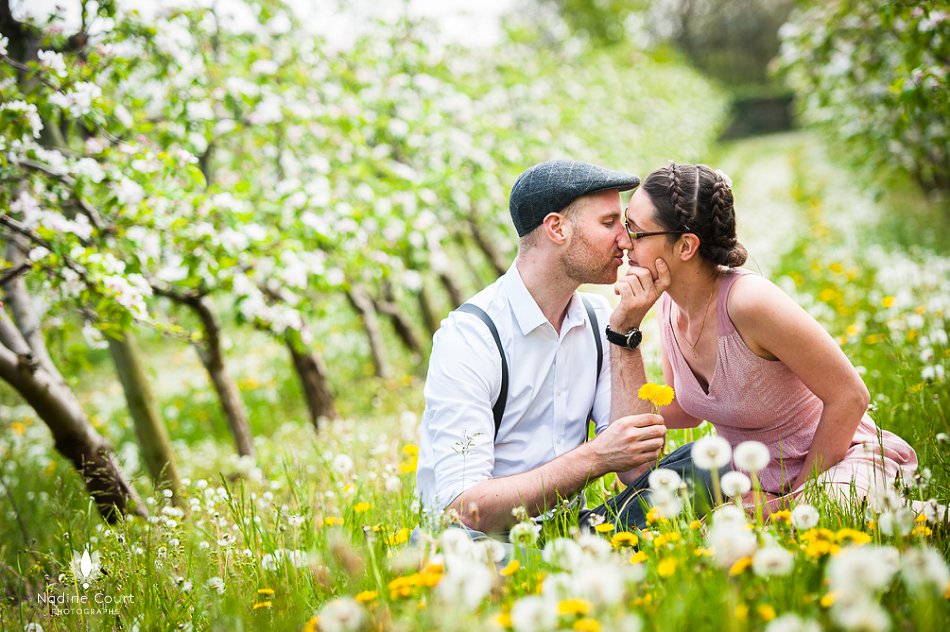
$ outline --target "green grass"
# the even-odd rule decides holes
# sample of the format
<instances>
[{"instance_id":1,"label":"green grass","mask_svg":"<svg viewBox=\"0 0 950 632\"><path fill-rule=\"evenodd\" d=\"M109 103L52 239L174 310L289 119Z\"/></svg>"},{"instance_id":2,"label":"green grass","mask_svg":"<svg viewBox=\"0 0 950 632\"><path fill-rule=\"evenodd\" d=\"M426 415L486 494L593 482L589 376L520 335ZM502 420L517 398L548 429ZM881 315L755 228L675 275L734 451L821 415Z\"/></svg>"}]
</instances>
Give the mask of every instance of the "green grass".
<instances>
[{"instance_id":1,"label":"green grass","mask_svg":"<svg viewBox=\"0 0 950 632\"><path fill-rule=\"evenodd\" d=\"M750 527L758 548L781 545L792 557L788 575L761 576L742 555L737 561L717 559L709 532L727 520L658 519L638 536L637 550L610 546L611 531L573 540L579 561L562 568L538 544L514 552L515 563L503 568L475 560L493 553L441 539L413 549L405 541L419 518L414 496L416 425L422 403L419 377L401 376L383 384L371 377L367 358L351 352L353 327L342 316L330 318L318 334L345 417L313 433L282 348L240 330L229 331L235 345L230 351L256 436L257 463L238 460L193 351L150 339L143 340L185 483L186 514L180 514L138 474L137 485L147 496L151 519L104 525L87 499L71 467L51 450L48 430L8 394L4 394L0 434L4 501L0 506L0 628L16 630L34 621L47 630L302 630L320 609L353 606L336 600L360 595L363 629L502 629L538 608L529 620L561 629L764 630L774 617L794 613L830 629L845 629L843 594L825 581L840 574L856 537L866 539L864 555L885 579L864 591L870 602L861 612L873 617L879 604L893 629L940 630L950 617L945 584L920 578L941 576L915 565L914 551L933 546L945 563L950 542L945 525L913 523L896 530L858 506L840 507L817 495L809 499L820 511L819 529L795 528L783 519ZM875 422L911 442L930 478L914 482L909 494L918 499L950 500L947 446L936 438L948 429L949 382L936 374L947 368L950 263L945 255L946 214L940 205L905 195L902 208L849 188L847 174L829 163L813 137L797 134L730 144L716 160L732 173L737 191L756 190L744 211L793 213L782 241L757 241L760 266L819 318L861 370L871 392ZM93 355L71 366L82 401L128 463L135 461L133 438L106 357ZM84 550L98 554L104 573L85 588L77 582L69 562ZM54 615L43 594L87 596L87 612ZM897 217L920 227L944 227L931 239L914 242ZM542 543L574 537L568 522L545 531ZM461 605L481 585L489 592L471 609ZM891 574L886 561L892 553L892 546L902 570ZM670 432L674 446L688 440L687 431ZM322 612L322 629L333 629L333 612ZM607 492L598 482L587 491L595 499ZM254 358L240 356L242 343L257 350ZM175 380L161 374L165 366L177 367ZM646 354L656 377L655 349ZM854 583L869 579L852 568ZM97 595L120 603L96 604Z\"/></svg>"}]
</instances>

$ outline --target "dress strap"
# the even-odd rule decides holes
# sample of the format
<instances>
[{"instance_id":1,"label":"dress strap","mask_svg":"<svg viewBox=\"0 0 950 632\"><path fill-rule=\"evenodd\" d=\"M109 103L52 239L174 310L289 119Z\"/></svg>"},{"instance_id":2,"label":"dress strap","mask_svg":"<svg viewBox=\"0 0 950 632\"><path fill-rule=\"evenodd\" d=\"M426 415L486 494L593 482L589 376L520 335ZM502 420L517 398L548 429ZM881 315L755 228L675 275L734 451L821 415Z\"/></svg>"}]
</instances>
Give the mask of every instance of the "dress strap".
<instances>
[{"instance_id":1,"label":"dress strap","mask_svg":"<svg viewBox=\"0 0 950 632\"><path fill-rule=\"evenodd\" d=\"M752 271L741 268L730 268L722 274L717 300L717 326L718 336L729 336L736 332L735 327L729 316L727 308L728 297L734 283L740 278L748 274L756 274Z\"/></svg>"}]
</instances>

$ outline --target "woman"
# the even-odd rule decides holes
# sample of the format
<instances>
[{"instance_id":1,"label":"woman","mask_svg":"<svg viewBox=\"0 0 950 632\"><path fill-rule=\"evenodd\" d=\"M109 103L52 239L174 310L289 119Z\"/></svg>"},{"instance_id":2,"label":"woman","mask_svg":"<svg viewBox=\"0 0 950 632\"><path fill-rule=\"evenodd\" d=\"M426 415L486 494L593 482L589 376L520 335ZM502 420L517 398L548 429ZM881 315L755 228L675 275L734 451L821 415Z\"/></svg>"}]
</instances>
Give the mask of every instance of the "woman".
<instances>
[{"instance_id":1,"label":"woman","mask_svg":"<svg viewBox=\"0 0 950 632\"><path fill-rule=\"evenodd\" d=\"M631 265L648 267L656 278L656 262L662 259L670 269L671 284L658 303L665 380L676 391L676 401L661 411L668 428L692 428L706 418L732 446L751 438L766 444L772 457L769 466L757 475L770 500L791 493L798 494L809 475L820 471L820 481L829 493L844 501L851 496L852 482L861 501L870 493L883 493L904 468L916 468L916 454L904 440L890 432L879 430L866 414L870 395L860 376L830 335L784 292L763 277L740 268L748 254L737 241L732 189L725 175L704 165L672 164L651 173L632 197L625 217L634 247L630 252Z\"/></svg>"}]
</instances>

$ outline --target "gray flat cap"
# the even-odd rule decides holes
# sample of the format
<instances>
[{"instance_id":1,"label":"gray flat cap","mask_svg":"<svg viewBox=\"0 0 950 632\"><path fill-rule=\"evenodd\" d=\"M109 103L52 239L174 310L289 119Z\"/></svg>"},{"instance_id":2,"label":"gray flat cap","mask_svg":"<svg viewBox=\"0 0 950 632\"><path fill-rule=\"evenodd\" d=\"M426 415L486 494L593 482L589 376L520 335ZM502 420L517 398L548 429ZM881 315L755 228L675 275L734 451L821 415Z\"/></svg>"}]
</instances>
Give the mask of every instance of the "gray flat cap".
<instances>
[{"instance_id":1,"label":"gray flat cap","mask_svg":"<svg viewBox=\"0 0 950 632\"><path fill-rule=\"evenodd\" d=\"M614 189L621 191L633 189L641 183L637 176L607 169L591 164L579 161L559 159L543 162L524 171L515 182L510 193L509 208L513 222L520 237L538 227L549 213L561 211L577 198L590 193Z\"/></svg>"}]
</instances>

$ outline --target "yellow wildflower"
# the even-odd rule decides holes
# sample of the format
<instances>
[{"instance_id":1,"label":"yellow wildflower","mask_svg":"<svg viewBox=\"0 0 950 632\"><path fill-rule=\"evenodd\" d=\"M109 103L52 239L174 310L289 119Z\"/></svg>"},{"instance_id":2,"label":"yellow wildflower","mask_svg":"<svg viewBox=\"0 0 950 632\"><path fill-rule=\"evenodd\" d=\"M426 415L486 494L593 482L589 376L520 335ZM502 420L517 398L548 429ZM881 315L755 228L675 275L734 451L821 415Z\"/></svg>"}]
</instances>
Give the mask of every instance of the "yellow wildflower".
<instances>
[{"instance_id":1,"label":"yellow wildflower","mask_svg":"<svg viewBox=\"0 0 950 632\"><path fill-rule=\"evenodd\" d=\"M302 631L303 632L318 632L319 628L319 617L314 615L307 621Z\"/></svg>"},{"instance_id":2,"label":"yellow wildflower","mask_svg":"<svg viewBox=\"0 0 950 632\"><path fill-rule=\"evenodd\" d=\"M324 524L327 526L335 526L344 524L344 519L340 517L331 516L324 519Z\"/></svg>"},{"instance_id":3,"label":"yellow wildflower","mask_svg":"<svg viewBox=\"0 0 950 632\"><path fill-rule=\"evenodd\" d=\"M780 510L772 513L769 518L771 522L776 523L782 523L789 524L791 521L791 511L787 510Z\"/></svg>"},{"instance_id":4,"label":"yellow wildflower","mask_svg":"<svg viewBox=\"0 0 950 632\"><path fill-rule=\"evenodd\" d=\"M657 572L660 577L665 578L671 577L676 572L676 561L672 558L668 558L661 560L657 566Z\"/></svg>"},{"instance_id":5,"label":"yellow wildflower","mask_svg":"<svg viewBox=\"0 0 950 632\"><path fill-rule=\"evenodd\" d=\"M499 574L503 576L511 576L521 568L521 565L520 561L516 559L512 559L506 566L499 571Z\"/></svg>"},{"instance_id":6,"label":"yellow wildflower","mask_svg":"<svg viewBox=\"0 0 950 632\"><path fill-rule=\"evenodd\" d=\"M377 591L362 591L354 596L355 600L360 603L368 603L376 600L378 596Z\"/></svg>"},{"instance_id":7,"label":"yellow wildflower","mask_svg":"<svg viewBox=\"0 0 950 632\"><path fill-rule=\"evenodd\" d=\"M885 296L882 300L882 306L886 308L890 308L894 305L896 298L893 296Z\"/></svg>"},{"instance_id":8,"label":"yellow wildflower","mask_svg":"<svg viewBox=\"0 0 950 632\"><path fill-rule=\"evenodd\" d=\"M635 598L632 604L636 607L640 607L648 605L653 602L653 593L648 593L643 596Z\"/></svg>"},{"instance_id":9,"label":"yellow wildflower","mask_svg":"<svg viewBox=\"0 0 950 632\"><path fill-rule=\"evenodd\" d=\"M736 561L731 567L728 573L730 577L736 576L742 573L751 566L752 562L752 556L745 556Z\"/></svg>"},{"instance_id":10,"label":"yellow wildflower","mask_svg":"<svg viewBox=\"0 0 950 632\"><path fill-rule=\"evenodd\" d=\"M589 618L581 618L573 624L572 629L581 632L600 632L601 627L597 620Z\"/></svg>"},{"instance_id":11,"label":"yellow wildflower","mask_svg":"<svg viewBox=\"0 0 950 632\"><path fill-rule=\"evenodd\" d=\"M11 424L11 429L15 435L22 436L25 432L27 426L23 423L18 421Z\"/></svg>"},{"instance_id":12,"label":"yellow wildflower","mask_svg":"<svg viewBox=\"0 0 950 632\"><path fill-rule=\"evenodd\" d=\"M634 564L641 563L645 562L647 558L647 554L641 550L636 553L630 557L629 561Z\"/></svg>"},{"instance_id":13,"label":"yellow wildflower","mask_svg":"<svg viewBox=\"0 0 950 632\"><path fill-rule=\"evenodd\" d=\"M256 610L262 608L268 608L272 607L272 602L270 601L264 601L262 602L254 603L253 610Z\"/></svg>"},{"instance_id":14,"label":"yellow wildflower","mask_svg":"<svg viewBox=\"0 0 950 632\"><path fill-rule=\"evenodd\" d=\"M573 616L578 615L585 616L590 612L592 605L588 600L582 599L569 599L558 602L558 616Z\"/></svg>"},{"instance_id":15,"label":"yellow wildflower","mask_svg":"<svg viewBox=\"0 0 950 632\"><path fill-rule=\"evenodd\" d=\"M625 531L621 531L614 534L611 538L611 543L614 548L621 548L627 546L636 546L638 543L638 538L635 534Z\"/></svg>"},{"instance_id":16,"label":"yellow wildflower","mask_svg":"<svg viewBox=\"0 0 950 632\"><path fill-rule=\"evenodd\" d=\"M419 453L419 446L412 444L408 444L402 448L402 453L408 456L417 457Z\"/></svg>"},{"instance_id":17,"label":"yellow wildflower","mask_svg":"<svg viewBox=\"0 0 950 632\"><path fill-rule=\"evenodd\" d=\"M911 532L912 536L922 537L926 537L932 535L932 530L925 524L920 524L914 528Z\"/></svg>"},{"instance_id":18,"label":"yellow wildflower","mask_svg":"<svg viewBox=\"0 0 950 632\"><path fill-rule=\"evenodd\" d=\"M744 604L738 604L735 609L735 617L737 620L744 621L748 618L748 607Z\"/></svg>"},{"instance_id":19,"label":"yellow wildflower","mask_svg":"<svg viewBox=\"0 0 950 632\"><path fill-rule=\"evenodd\" d=\"M502 612L495 616L495 623L501 627L507 629L512 628L512 622L510 612Z\"/></svg>"},{"instance_id":20,"label":"yellow wildflower","mask_svg":"<svg viewBox=\"0 0 950 632\"><path fill-rule=\"evenodd\" d=\"M834 604L836 597L834 592L829 592L821 597L819 602L822 608L829 608Z\"/></svg>"},{"instance_id":21,"label":"yellow wildflower","mask_svg":"<svg viewBox=\"0 0 950 632\"><path fill-rule=\"evenodd\" d=\"M837 531L836 536L837 542L844 543L849 541L854 544L859 545L865 544L871 541L872 539L870 535L864 532L848 528L844 528Z\"/></svg>"},{"instance_id":22,"label":"yellow wildflower","mask_svg":"<svg viewBox=\"0 0 950 632\"><path fill-rule=\"evenodd\" d=\"M387 538L387 542L390 546L394 546L403 544L407 542L409 538L410 532L407 528L401 528L393 534L390 534Z\"/></svg>"},{"instance_id":23,"label":"yellow wildflower","mask_svg":"<svg viewBox=\"0 0 950 632\"><path fill-rule=\"evenodd\" d=\"M666 385L661 385L650 383L646 383L638 390L638 398L642 400L648 401L656 408L670 405L674 399L675 394L673 389Z\"/></svg>"},{"instance_id":24,"label":"yellow wildflower","mask_svg":"<svg viewBox=\"0 0 950 632\"><path fill-rule=\"evenodd\" d=\"M647 524L654 524L661 519L659 513L655 508L652 508L647 511L646 520Z\"/></svg>"},{"instance_id":25,"label":"yellow wildflower","mask_svg":"<svg viewBox=\"0 0 950 632\"><path fill-rule=\"evenodd\" d=\"M701 528L702 527L702 523L698 520L694 519L689 525L690 530L697 530Z\"/></svg>"},{"instance_id":26,"label":"yellow wildflower","mask_svg":"<svg viewBox=\"0 0 950 632\"><path fill-rule=\"evenodd\" d=\"M927 517L925 514L921 513L915 517L915 522L918 523L923 523L927 521Z\"/></svg>"},{"instance_id":27,"label":"yellow wildflower","mask_svg":"<svg viewBox=\"0 0 950 632\"><path fill-rule=\"evenodd\" d=\"M353 511L356 513L363 513L367 511L371 508L371 504L367 502L360 502L353 506Z\"/></svg>"},{"instance_id":28,"label":"yellow wildflower","mask_svg":"<svg viewBox=\"0 0 950 632\"><path fill-rule=\"evenodd\" d=\"M708 548L699 547L694 550L694 555L697 557L704 557L702 556L708 557L712 555L712 551Z\"/></svg>"},{"instance_id":29,"label":"yellow wildflower","mask_svg":"<svg viewBox=\"0 0 950 632\"><path fill-rule=\"evenodd\" d=\"M268 588L262 588L257 590L257 593L261 595L266 595L271 596L275 594L275 590Z\"/></svg>"},{"instance_id":30,"label":"yellow wildflower","mask_svg":"<svg viewBox=\"0 0 950 632\"><path fill-rule=\"evenodd\" d=\"M681 535L676 532L671 532L657 536L654 541L654 546L659 547L669 543L675 542L681 540Z\"/></svg>"},{"instance_id":31,"label":"yellow wildflower","mask_svg":"<svg viewBox=\"0 0 950 632\"><path fill-rule=\"evenodd\" d=\"M776 612L773 606L766 604L762 604L756 607L757 612L761 618L765 621L770 621L776 618Z\"/></svg>"},{"instance_id":32,"label":"yellow wildflower","mask_svg":"<svg viewBox=\"0 0 950 632\"><path fill-rule=\"evenodd\" d=\"M615 530L614 524L605 522L596 526L595 529L598 533L605 533L610 532Z\"/></svg>"}]
</instances>

